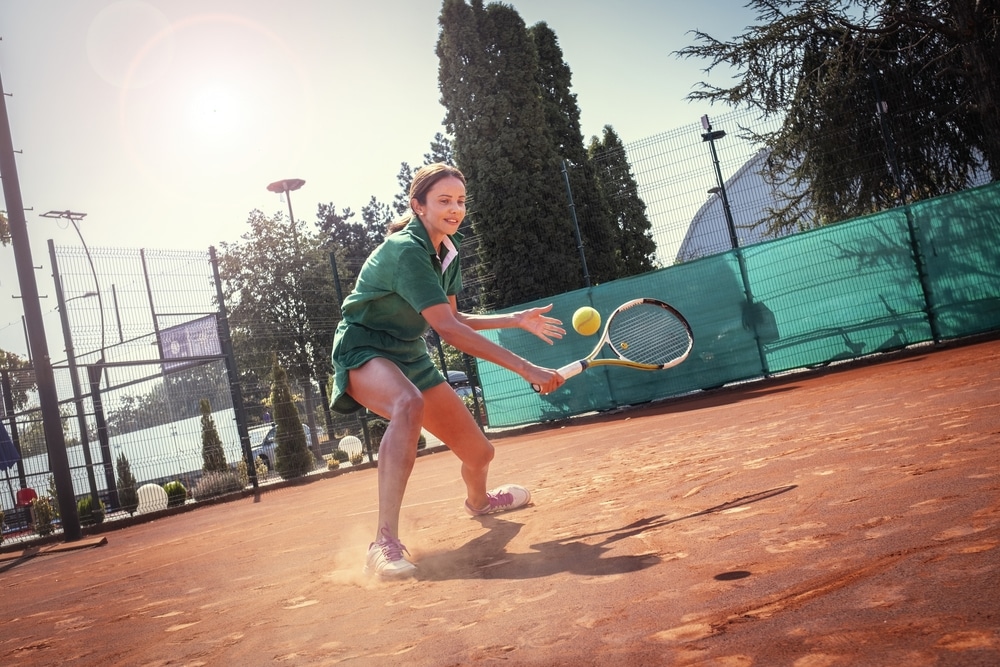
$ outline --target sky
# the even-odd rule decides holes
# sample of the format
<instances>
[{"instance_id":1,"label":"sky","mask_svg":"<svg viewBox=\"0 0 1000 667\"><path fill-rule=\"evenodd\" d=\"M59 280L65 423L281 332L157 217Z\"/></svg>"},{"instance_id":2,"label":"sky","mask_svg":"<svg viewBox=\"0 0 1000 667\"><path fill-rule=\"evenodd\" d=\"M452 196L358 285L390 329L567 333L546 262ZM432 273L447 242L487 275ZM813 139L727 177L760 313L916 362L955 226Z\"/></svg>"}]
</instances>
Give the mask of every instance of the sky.
<instances>
[{"instance_id":1,"label":"sky","mask_svg":"<svg viewBox=\"0 0 1000 667\"><path fill-rule=\"evenodd\" d=\"M442 0L384 0L377 2L317 0L0 0L0 68L32 251L40 295L52 292L46 243L80 247L76 232L64 221L39 217L51 209L87 213L79 227L89 247L199 250L241 240L251 211L287 215L287 203L265 186L281 179L304 179L304 186L290 195L296 220L312 223L320 203L359 211L373 196L388 204L399 189L395 178L403 161L419 166L435 134L444 131L435 53ZM703 61L678 59L674 52L694 42L690 32L697 29L724 40L740 33L755 20L740 0L510 0L528 26L544 20L555 33L572 73L585 141L612 124L625 145L694 122L713 108L684 100L700 80L725 85L729 72L705 74ZM0 348L26 355L13 250L0 246ZM54 298L42 307L53 310Z\"/></svg>"}]
</instances>

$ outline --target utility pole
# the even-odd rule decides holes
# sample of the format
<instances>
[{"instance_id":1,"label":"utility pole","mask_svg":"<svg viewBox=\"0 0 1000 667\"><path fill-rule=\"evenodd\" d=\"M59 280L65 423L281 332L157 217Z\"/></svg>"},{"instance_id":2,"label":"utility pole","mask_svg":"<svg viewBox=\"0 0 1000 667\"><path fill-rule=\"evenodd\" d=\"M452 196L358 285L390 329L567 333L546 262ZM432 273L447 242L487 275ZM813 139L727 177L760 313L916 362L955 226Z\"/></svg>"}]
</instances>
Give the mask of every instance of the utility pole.
<instances>
[{"instance_id":1,"label":"utility pole","mask_svg":"<svg viewBox=\"0 0 1000 667\"><path fill-rule=\"evenodd\" d=\"M49 462L58 495L60 516L66 542L79 541L82 535L63 431L53 370L48 350L38 291L19 182L18 178L4 90L0 78L0 174L7 211L30 348L33 354L33 361Z\"/></svg>"}]
</instances>

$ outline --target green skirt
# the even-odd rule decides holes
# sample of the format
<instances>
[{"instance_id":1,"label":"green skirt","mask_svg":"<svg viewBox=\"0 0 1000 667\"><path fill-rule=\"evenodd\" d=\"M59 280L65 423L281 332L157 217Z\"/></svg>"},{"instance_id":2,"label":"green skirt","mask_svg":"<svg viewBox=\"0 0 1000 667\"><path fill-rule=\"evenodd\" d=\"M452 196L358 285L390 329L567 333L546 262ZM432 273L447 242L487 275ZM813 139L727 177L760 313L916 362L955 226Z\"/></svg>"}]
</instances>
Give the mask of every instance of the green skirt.
<instances>
[{"instance_id":1,"label":"green skirt","mask_svg":"<svg viewBox=\"0 0 1000 667\"><path fill-rule=\"evenodd\" d=\"M331 409L339 413L347 414L364 408L347 393L349 371L359 367L374 358L384 358L394 363L414 385L422 392L444 382L445 378L433 363L422 337L412 341L402 340L379 331L372 330L357 324L350 324L342 320L335 335L331 360L335 375L333 392L330 398Z\"/></svg>"}]
</instances>

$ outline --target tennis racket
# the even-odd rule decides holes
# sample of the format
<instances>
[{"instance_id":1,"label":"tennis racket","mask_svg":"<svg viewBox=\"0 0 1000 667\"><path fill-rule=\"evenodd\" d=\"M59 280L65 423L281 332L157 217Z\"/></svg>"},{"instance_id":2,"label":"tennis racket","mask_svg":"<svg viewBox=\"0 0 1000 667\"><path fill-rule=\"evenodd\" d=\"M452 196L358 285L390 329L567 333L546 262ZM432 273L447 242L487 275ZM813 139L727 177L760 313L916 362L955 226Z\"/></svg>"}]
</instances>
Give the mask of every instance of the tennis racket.
<instances>
[{"instance_id":1,"label":"tennis racket","mask_svg":"<svg viewBox=\"0 0 1000 667\"><path fill-rule=\"evenodd\" d=\"M678 365L687 358L693 346L693 337L690 325L675 308L659 300L648 298L640 298L623 303L609 316L600 339L590 354L585 358L571 363L557 370L563 378L568 379L593 366L619 366L643 370L662 370ZM614 352L615 358L597 358L606 345ZM541 388L533 383L533 388L537 393Z\"/></svg>"}]
</instances>

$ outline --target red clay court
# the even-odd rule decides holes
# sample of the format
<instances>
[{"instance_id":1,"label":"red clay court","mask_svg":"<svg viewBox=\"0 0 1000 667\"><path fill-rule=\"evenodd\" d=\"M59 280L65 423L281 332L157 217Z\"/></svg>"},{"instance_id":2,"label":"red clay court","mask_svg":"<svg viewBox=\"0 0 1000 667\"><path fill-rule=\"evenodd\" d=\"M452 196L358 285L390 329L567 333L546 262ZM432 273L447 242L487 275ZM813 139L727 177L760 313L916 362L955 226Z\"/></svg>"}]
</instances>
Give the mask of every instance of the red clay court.
<instances>
[{"instance_id":1,"label":"red clay court","mask_svg":"<svg viewBox=\"0 0 1000 667\"><path fill-rule=\"evenodd\" d=\"M962 346L913 350L871 363L785 377L499 437L491 480L522 483L533 490L533 506L480 520L465 516L457 459L445 451L418 459L404 507L402 538L420 569L420 579L391 583L370 582L359 574L375 527L376 470L368 469L291 486L60 544L1 554L0 664L13 665L638 665L789 666L882 665L1000 665L1000 340Z\"/></svg>"}]
</instances>

